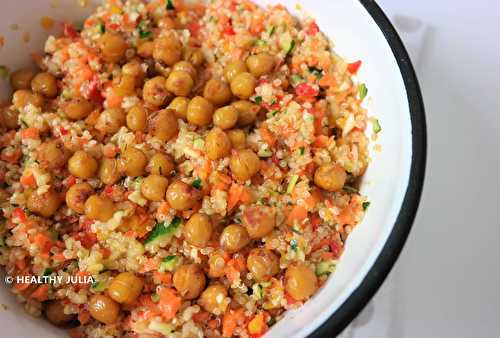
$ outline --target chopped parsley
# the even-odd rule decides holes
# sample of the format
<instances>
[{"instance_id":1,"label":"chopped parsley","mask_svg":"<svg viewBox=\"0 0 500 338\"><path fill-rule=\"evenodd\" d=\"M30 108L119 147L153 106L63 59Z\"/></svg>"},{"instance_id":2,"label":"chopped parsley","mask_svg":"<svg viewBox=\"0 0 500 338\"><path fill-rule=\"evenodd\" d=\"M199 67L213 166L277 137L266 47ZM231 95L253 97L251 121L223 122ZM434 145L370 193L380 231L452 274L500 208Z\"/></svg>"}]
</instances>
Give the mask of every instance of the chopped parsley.
<instances>
[{"instance_id":1,"label":"chopped parsley","mask_svg":"<svg viewBox=\"0 0 500 338\"><path fill-rule=\"evenodd\" d=\"M272 26L268 33L270 37L273 36L274 32L275 34L276 28L275 26L274 26Z\"/></svg>"},{"instance_id":2,"label":"chopped parsley","mask_svg":"<svg viewBox=\"0 0 500 338\"><path fill-rule=\"evenodd\" d=\"M276 110L272 112L271 115L274 116L280 111Z\"/></svg>"},{"instance_id":3,"label":"chopped parsley","mask_svg":"<svg viewBox=\"0 0 500 338\"><path fill-rule=\"evenodd\" d=\"M105 26L101 21L98 25L99 32L102 34L104 34L106 32L106 28Z\"/></svg>"},{"instance_id":4,"label":"chopped parsley","mask_svg":"<svg viewBox=\"0 0 500 338\"><path fill-rule=\"evenodd\" d=\"M261 96L257 96L256 98L255 96L255 101L257 104L261 104L263 100Z\"/></svg>"},{"instance_id":5,"label":"chopped parsley","mask_svg":"<svg viewBox=\"0 0 500 338\"><path fill-rule=\"evenodd\" d=\"M296 44L294 40L293 39L290 43L289 47L286 53L286 55L288 55L292 53L294 49Z\"/></svg>"},{"instance_id":6,"label":"chopped parsley","mask_svg":"<svg viewBox=\"0 0 500 338\"><path fill-rule=\"evenodd\" d=\"M362 205L363 210L366 211L370 205L370 202L366 201L368 202L363 202Z\"/></svg>"},{"instance_id":7,"label":"chopped parsley","mask_svg":"<svg viewBox=\"0 0 500 338\"><path fill-rule=\"evenodd\" d=\"M263 46L267 45L267 42L265 40L259 39L257 40L255 40L254 45L259 46Z\"/></svg>"},{"instance_id":8,"label":"chopped parsley","mask_svg":"<svg viewBox=\"0 0 500 338\"><path fill-rule=\"evenodd\" d=\"M48 276L52 274L53 272L54 271L50 268L46 268L43 273L43 276Z\"/></svg>"},{"instance_id":9,"label":"chopped parsley","mask_svg":"<svg viewBox=\"0 0 500 338\"><path fill-rule=\"evenodd\" d=\"M321 69L314 67L309 67L309 72L313 75L319 79L321 79L323 76L323 71Z\"/></svg>"},{"instance_id":10,"label":"chopped parsley","mask_svg":"<svg viewBox=\"0 0 500 338\"><path fill-rule=\"evenodd\" d=\"M380 132L382 129L378 120L379 119L374 119L373 124L373 132L376 133Z\"/></svg>"},{"instance_id":11,"label":"chopped parsley","mask_svg":"<svg viewBox=\"0 0 500 338\"><path fill-rule=\"evenodd\" d=\"M202 188L202 180L199 178L195 179L191 184L194 188L198 189L198 190Z\"/></svg>"},{"instance_id":12,"label":"chopped parsley","mask_svg":"<svg viewBox=\"0 0 500 338\"><path fill-rule=\"evenodd\" d=\"M151 37L152 36L152 32L147 30L147 23L144 21L142 21L138 26L137 30L138 30L139 37L142 39L146 39Z\"/></svg>"},{"instance_id":13,"label":"chopped parsley","mask_svg":"<svg viewBox=\"0 0 500 338\"><path fill-rule=\"evenodd\" d=\"M167 10L175 10L175 6L173 5L173 1L171 0L167 0L166 7Z\"/></svg>"},{"instance_id":14,"label":"chopped parsley","mask_svg":"<svg viewBox=\"0 0 500 338\"><path fill-rule=\"evenodd\" d=\"M297 251L298 245L297 241L294 239L293 238L290 242L290 247L293 251Z\"/></svg>"},{"instance_id":15,"label":"chopped parsley","mask_svg":"<svg viewBox=\"0 0 500 338\"><path fill-rule=\"evenodd\" d=\"M303 146L301 147L300 148L300 155L304 155L305 151L305 147Z\"/></svg>"},{"instance_id":16,"label":"chopped parsley","mask_svg":"<svg viewBox=\"0 0 500 338\"><path fill-rule=\"evenodd\" d=\"M368 90L365 84L364 83L358 86L358 92L361 100L362 100L367 96Z\"/></svg>"}]
</instances>

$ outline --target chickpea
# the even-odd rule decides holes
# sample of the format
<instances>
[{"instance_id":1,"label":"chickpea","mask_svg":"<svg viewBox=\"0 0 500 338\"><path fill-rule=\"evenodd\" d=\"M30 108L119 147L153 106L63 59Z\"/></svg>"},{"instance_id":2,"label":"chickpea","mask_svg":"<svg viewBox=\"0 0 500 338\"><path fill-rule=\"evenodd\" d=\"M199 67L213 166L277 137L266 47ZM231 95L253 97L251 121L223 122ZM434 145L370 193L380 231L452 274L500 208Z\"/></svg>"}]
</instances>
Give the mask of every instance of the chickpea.
<instances>
[{"instance_id":1,"label":"chickpea","mask_svg":"<svg viewBox=\"0 0 500 338\"><path fill-rule=\"evenodd\" d=\"M85 99L81 98L77 98L70 101L66 106L64 112L67 117L72 120L77 120L86 118L94 109L93 104L89 101Z\"/></svg>"},{"instance_id":2,"label":"chickpea","mask_svg":"<svg viewBox=\"0 0 500 338\"><path fill-rule=\"evenodd\" d=\"M176 289L179 293L184 299L193 299L198 297L201 293L205 287L206 282L206 278L204 273L201 267L197 264L186 264L188 265L183 265L177 268L173 276L173 284Z\"/></svg>"},{"instance_id":3,"label":"chickpea","mask_svg":"<svg viewBox=\"0 0 500 338\"><path fill-rule=\"evenodd\" d=\"M212 224L208 216L203 214L197 213L191 216L191 217L185 225L183 229L183 233L186 241L190 244L199 247L205 247L208 243L212 234L213 228Z\"/></svg>"},{"instance_id":4,"label":"chickpea","mask_svg":"<svg viewBox=\"0 0 500 338\"><path fill-rule=\"evenodd\" d=\"M10 74L10 80L11 86L14 90L25 89L30 89L31 87L31 81L35 75L34 71L30 69L20 69Z\"/></svg>"},{"instance_id":5,"label":"chickpea","mask_svg":"<svg viewBox=\"0 0 500 338\"><path fill-rule=\"evenodd\" d=\"M143 98L145 102L149 104L154 106L159 107L165 104L169 98L170 94L167 90L165 86L166 82L165 78L161 76L157 76L153 78L146 81L143 88Z\"/></svg>"},{"instance_id":6,"label":"chickpea","mask_svg":"<svg viewBox=\"0 0 500 338\"><path fill-rule=\"evenodd\" d=\"M104 184L109 185L115 184L117 181L121 179L121 175L118 161L116 159L106 158L102 158L100 165L98 175L100 179Z\"/></svg>"},{"instance_id":7,"label":"chickpea","mask_svg":"<svg viewBox=\"0 0 500 338\"><path fill-rule=\"evenodd\" d=\"M114 93L123 97L128 96L134 95L135 93L136 80L135 76L123 74L122 75L119 79L119 82L113 86Z\"/></svg>"},{"instance_id":8,"label":"chickpea","mask_svg":"<svg viewBox=\"0 0 500 338\"><path fill-rule=\"evenodd\" d=\"M233 152L230 161L230 168L233 174L237 179L241 181L245 181L251 179L253 175L259 171L260 167L260 161L258 157L252 150L248 149L241 149Z\"/></svg>"},{"instance_id":9,"label":"chickpea","mask_svg":"<svg viewBox=\"0 0 500 338\"><path fill-rule=\"evenodd\" d=\"M183 57L183 59L191 63L193 66L198 67L200 66L204 63L205 59L203 53L200 48L196 48L188 47L187 49L186 47Z\"/></svg>"},{"instance_id":10,"label":"chickpea","mask_svg":"<svg viewBox=\"0 0 500 338\"><path fill-rule=\"evenodd\" d=\"M346 181L347 177L345 170L341 165L334 163L328 163L320 166L316 171L314 175L314 183L319 187L328 191L335 192L340 191L343 187Z\"/></svg>"},{"instance_id":11,"label":"chickpea","mask_svg":"<svg viewBox=\"0 0 500 338\"><path fill-rule=\"evenodd\" d=\"M271 277L275 275L280 272L279 262L279 258L270 250L262 248L254 248L250 253L247 259L247 268L252 274L255 280L259 281L259 282L268 280Z\"/></svg>"},{"instance_id":12,"label":"chickpea","mask_svg":"<svg viewBox=\"0 0 500 338\"><path fill-rule=\"evenodd\" d=\"M221 284L215 284L210 286L204 291L199 299L199 304L207 311L215 315L220 315L224 313L229 303L227 299L228 294L226 288Z\"/></svg>"},{"instance_id":13,"label":"chickpea","mask_svg":"<svg viewBox=\"0 0 500 338\"><path fill-rule=\"evenodd\" d=\"M169 66L172 66L180 60L182 55L182 46L179 40L173 35L171 35L164 37L159 37L154 40L153 54L153 58L158 61L164 63Z\"/></svg>"},{"instance_id":14,"label":"chickpea","mask_svg":"<svg viewBox=\"0 0 500 338\"><path fill-rule=\"evenodd\" d=\"M214 253L209 256L208 261L209 268L208 275L211 278L217 278L221 277L225 275L225 269L226 263L222 254L218 253Z\"/></svg>"},{"instance_id":15,"label":"chickpea","mask_svg":"<svg viewBox=\"0 0 500 338\"><path fill-rule=\"evenodd\" d=\"M188 119L187 118L187 111L188 105L190 100L188 98L184 97L175 97L167 108L171 109L175 111L175 116L184 120Z\"/></svg>"},{"instance_id":16,"label":"chickpea","mask_svg":"<svg viewBox=\"0 0 500 338\"><path fill-rule=\"evenodd\" d=\"M127 176L134 177L141 176L144 174L146 165L148 160L145 154L140 150L132 146L127 147L120 157L120 166L123 171Z\"/></svg>"},{"instance_id":17,"label":"chickpea","mask_svg":"<svg viewBox=\"0 0 500 338\"><path fill-rule=\"evenodd\" d=\"M230 84L235 77L235 76L241 73L248 72L247 66L246 65L244 61L240 60L234 60L230 62L229 62L224 69L224 75L226 79Z\"/></svg>"},{"instance_id":18,"label":"chickpea","mask_svg":"<svg viewBox=\"0 0 500 338\"><path fill-rule=\"evenodd\" d=\"M120 108L108 108L101 113L98 118L96 123L95 128L103 133L111 135L117 132L120 128L126 124L126 114L124 110Z\"/></svg>"},{"instance_id":19,"label":"chickpea","mask_svg":"<svg viewBox=\"0 0 500 338\"><path fill-rule=\"evenodd\" d=\"M184 71L179 70L175 70L170 73L166 82L166 89L174 94L178 96L188 96L192 89L194 84L193 80L190 74Z\"/></svg>"},{"instance_id":20,"label":"chickpea","mask_svg":"<svg viewBox=\"0 0 500 338\"><path fill-rule=\"evenodd\" d=\"M61 203L61 199L58 193L52 189L40 195L38 193L34 192L31 193L27 201L27 207L31 212L43 217L48 218L54 215Z\"/></svg>"},{"instance_id":21,"label":"chickpea","mask_svg":"<svg viewBox=\"0 0 500 338\"><path fill-rule=\"evenodd\" d=\"M259 104L258 105L246 100L240 100L232 103L232 106L237 110L238 114L238 119L237 124L242 127L247 126L254 123L256 119L257 115L260 110Z\"/></svg>"},{"instance_id":22,"label":"chickpea","mask_svg":"<svg viewBox=\"0 0 500 338\"><path fill-rule=\"evenodd\" d=\"M218 127L222 129L229 129L235 126L238 119L238 112L234 106L229 105L218 109L214 112L213 119L213 124Z\"/></svg>"},{"instance_id":23,"label":"chickpea","mask_svg":"<svg viewBox=\"0 0 500 338\"><path fill-rule=\"evenodd\" d=\"M196 78L197 72L195 68L190 62L186 61L178 61L173 67L173 71L180 71L187 72L191 77L194 81Z\"/></svg>"},{"instance_id":24,"label":"chickpea","mask_svg":"<svg viewBox=\"0 0 500 338\"><path fill-rule=\"evenodd\" d=\"M149 161L147 168L150 173L154 175L169 176L171 172L175 169L174 164L172 160L168 155L161 153L156 153Z\"/></svg>"},{"instance_id":25,"label":"chickpea","mask_svg":"<svg viewBox=\"0 0 500 338\"><path fill-rule=\"evenodd\" d=\"M120 310L120 305L107 296L103 295L96 294L91 297L88 304L88 308L91 316L98 321L107 324L112 324L116 322L118 318Z\"/></svg>"},{"instance_id":26,"label":"chickpea","mask_svg":"<svg viewBox=\"0 0 500 338\"><path fill-rule=\"evenodd\" d=\"M156 114L150 122L149 129L150 133L155 137L161 141L166 142L173 138L177 134L178 130L178 124L177 120L175 116L175 111L168 109L163 109Z\"/></svg>"},{"instance_id":27,"label":"chickpea","mask_svg":"<svg viewBox=\"0 0 500 338\"><path fill-rule=\"evenodd\" d=\"M137 105L133 107L128 111L126 118L127 127L132 130L135 131L143 131L146 129L147 121L147 112L145 108L141 106Z\"/></svg>"},{"instance_id":28,"label":"chickpea","mask_svg":"<svg viewBox=\"0 0 500 338\"><path fill-rule=\"evenodd\" d=\"M157 24L160 29L165 30L175 29L178 27L177 23L174 18L168 17L162 17L158 22Z\"/></svg>"},{"instance_id":29,"label":"chickpea","mask_svg":"<svg viewBox=\"0 0 500 338\"><path fill-rule=\"evenodd\" d=\"M144 79L145 74L140 61L136 59L135 59L131 61L122 66L122 74L126 76L130 76L136 80L135 82L142 82Z\"/></svg>"},{"instance_id":30,"label":"chickpea","mask_svg":"<svg viewBox=\"0 0 500 338\"><path fill-rule=\"evenodd\" d=\"M154 42L152 41L146 41L139 45L137 52L140 57L147 59L152 58L153 54L154 46Z\"/></svg>"},{"instance_id":31,"label":"chickpea","mask_svg":"<svg viewBox=\"0 0 500 338\"><path fill-rule=\"evenodd\" d=\"M37 159L44 168L52 169L56 169L64 166L68 159L67 153L64 148L63 145L54 141L48 141L41 144L37 152Z\"/></svg>"},{"instance_id":32,"label":"chickpea","mask_svg":"<svg viewBox=\"0 0 500 338\"><path fill-rule=\"evenodd\" d=\"M138 298L142 291L144 284L143 279L130 272L122 272L115 277L112 281L107 291L110 298L118 303L123 304L131 304Z\"/></svg>"},{"instance_id":33,"label":"chickpea","mask_svg":"<svg viewBox=\"0 0 500 338\"><path fill-rule=\"evenodd\" d=\"M144 179L141 184L141 192L143 196L147 199L151 201L161 201L165 196L166 191L168 184L168 179L162 176L158 175L150 175Z\"/></svg>"},{"instance_id":34,"label":"chickpea","mask_svg":"<svg viewBox=\"0 0 500 338\"><path fill-rule=\"evenodd\" d=\"M254 239L264 237L270 233L271 233L274 228L276 223L275 216L275 212L273 208L266 206L255 205L246 209L243 213L242 218L242 222L243 226L247 229L249 236Z\"/></svg>"},{"instance_id":35,"label":"chickpea","mask_svg":"<svg viewBox=\"0 0 500 338\"><path fill-rule=\"evenodd\" d=\"M107 221L113 216L114 212L114 203L109 197L96 195L92 195L88 197L84 204L86 217L103 222Z\"/></svg>"},{"instance_id":36,"label":"chickpea","mask_svg":"<svg viewBox=\"0 0 500 338\"><path fill-rule=\"evenodd\" d=\"M48 98L52 98L56 96L58 91L56 78L50 73L43 72L38 74L32 79L31 84L32 91L35 93L38 93Z\"/></svg>"},{"instance_id":37,"label":"chickpea","mask_svg":"<svg viewBox=\"0 0 500 338\"><path fill-rule=\"evenodd\" d=\"M78 183L71 186L66 193L65 200L68 207L79 214L83 214L85 211L85 203L88 197L93 194L93 189L91 185L85 182L83 183Z\"/></svg>"},{"instance_id":38,"label":"chickpea","mask_svg":"<svg viewBox=\"0 0 500 338\"><path fill-rule=\"evenodd\" d=\"M175 181L169 185L166 193L166 197L169 204L173 209L182 211L190 209L195 205L199 196L199 192L189 185L181 181Z\"/></svg>"},{"instance_id":39,"label":"chickpea","mask_svg":"<svg viewBox=\"0 0 500 338\"><path fill-rule=\"evenodd\" d=\"M226 251L232 253L236 252L240 250L246 246L250 241L249 235L247 231L243 226L237 224L233 224L224 228L224 229L220 237L220 243L222 248Z\"/></svg>"},{"instance_id":40,"label":"chickpea","mask_svg":"<svg viewBox=\"0 0 500 338\"><path fill-rule=\"evenodd\" d=\"M234 95L242 99L247 99L253 95L256 85L256 81L255 77L251 74L247 72L243 72L235 76L231 82L231 90Z\"/></svg>"},{"instance_id":41,"label":"chickpea","mask_svg":"<svg viewBox=\"0 0 500 338\"><path fill-rule=\"evenodd\" d=\"M48 303L45 308L45 314L47 318L52 324L57 325L63 325L75 319L75 314L68 314L64 313L64 304L60 301L55 300Z\"/></svg>"},{"instance_id":42,"label":"chickpea","mask_svg":"<svg viewBox=\"0 0 500 338\"><path fill-rule=\"evenodd\" d=\"M68 169L71 174L79 178L84 179L88 179L92 177L96 174L98 167L97 161L90 155L86 152L82 150L75 152L68 162Z\"/></svg>"},{"instance_id":43,"label":"chickpea","mask_svg":"<svg viewBox=\"0 0 500 338\"><path fill-rule=\"evenodd\" d=\"M231 92L229 86L225 82L215 79L210 79L206 84L204 88L203 95L205 98L217 106L221 106L227 103L231 100Z\"/></svg>"},{"instance_id":44,"label":"chickpea","mask_svg":"<svg viewBox=\"0 0 500 338\"><path fill-rule=\"evenodd\" d=\"M124 38L120 34L116 33L105 33L99 38L98 45L102 52L103 58L105 62L110 63L118 63L124 59L126 50L127 48L127 44Z\"/></svg>"},{"instance_id":45,"label":"chickpea","mask_svg":"<svg viewBox=\"0 0 500 338\"><path fill-rule=\"evenodd\" d=\"M199 96L196 96L189 102L186 115L188 122L194 125L199 126L205 126L209 125L212 119L214 108L211 102L204 98Z\"/></svg>"},{"instance_id":46,"label":"chickpea","mask_svg":"<svg viewBox=\"0 0 500 338\"><path fill-rule=\"evenodd\" d=\"M227 135L222 129L215 127L207 134L206 139L206 144L207 154L210 159L215 160L222 158L229 155L231 150L231 143Z\"/></svg>"},{"instance_id":47,"label":"chickpea","mask_svg":"<svg viewBox=\"0 0 500 338\"><path fill-rule=\"evenodd\" d=\"M293 298L300 301L305 300L311 296L315 292L317 288L317 278L314 272L309 267L302 263L297 263L288 267L285 274L285 289L288 294Z\"/></svg>"},{"instance_id":48,"label":"chickpea","mask_svg":"<svg viewBox=\"0 0 500 338\"><path fill-rule=\"evenodd\" d=\"M18 120L19 112L15 110L8 107L4 107L3 109L0 109L0 114L1 112L0 119L1 123L8 129L17 129L18 127Z\"/></svg>"},{"instance_id":49,"label":"chickpea","mask_svg":"<svg viewBox=\"0 0 500 338\"><path fill-rule=\"evenodd\" d=\"M227 134L231 142L232 146L232 148L239 150L244 149L246 146L246 135L244 131L240 129L232 129L227 132Z\"/></svg>"},{"instance_id":50,"label":"chickpea","mask_svg":"<svg viewBox=\"0 0 500 338\"><path fill-rule=\"evenodd\" d=\"M274 57L267 53L261 53L249 56L246 61L246 64L251 74L257 78L270 73L273 69L275 65L275 61Z\"/></svg>"},{"instance_id":51,"label":"chickpea","mask_svg":"<svg viewBox=\"0 0 500 338\"><path fill-rule=\"evenodd\" d=\"M12 102L16 109L20 110L24 108L28 105L31 104L36 107L41 108L44 104L44 97L37 93L33 93L28 90L21 89L16 91L13 95Z\"/></svg>"}]
</instances>

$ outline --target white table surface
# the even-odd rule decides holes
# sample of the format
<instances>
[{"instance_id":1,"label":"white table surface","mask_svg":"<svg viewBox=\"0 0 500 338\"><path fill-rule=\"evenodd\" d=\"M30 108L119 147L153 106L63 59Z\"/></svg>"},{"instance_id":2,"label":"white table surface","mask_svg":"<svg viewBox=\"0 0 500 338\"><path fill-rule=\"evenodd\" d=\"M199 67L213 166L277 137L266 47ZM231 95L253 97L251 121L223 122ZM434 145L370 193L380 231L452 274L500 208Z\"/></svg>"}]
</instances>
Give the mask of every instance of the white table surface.
<instances>
[{"instance_id":1,"label":"white table surface","mask_svg":"<svg viewBox=\"0 0 500 338\"><path fill-rule=\"evenodd\" d=\"M500 2L487 0L464 1L460 0L377 0L388 16L403 15L418 18L427 25L427 31L416 67L425 101L428 133L428 156L426 180L420 208L411 234L404 250L391 274L370 304L343 336L350 338L381 337L396 338L439 338L500 337L500 318L498 310L500 306L500 223L498 215L500 208L500 79Z\"/></svg>"}]
</instances>

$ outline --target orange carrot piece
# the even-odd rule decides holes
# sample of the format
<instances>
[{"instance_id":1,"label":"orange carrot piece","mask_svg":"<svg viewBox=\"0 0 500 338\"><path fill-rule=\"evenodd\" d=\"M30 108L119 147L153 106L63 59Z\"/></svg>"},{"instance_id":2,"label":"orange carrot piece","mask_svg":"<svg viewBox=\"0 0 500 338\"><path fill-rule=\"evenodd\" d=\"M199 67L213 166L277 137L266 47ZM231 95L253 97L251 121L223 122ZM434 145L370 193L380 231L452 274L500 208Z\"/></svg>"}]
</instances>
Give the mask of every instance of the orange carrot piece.
<instances>
[{"instance_id":1,"label":"orange carrot piece","mask_svg":"<svg viewBox=\"0 0 500 338\"><path fill-rule=\"evenodd\" d=\"M240 308L236 310L229 309L224 315L222 321L222 333L224 337L232 337L234 332L234 331L238 325L238 324L244 320L244 308Z\"/></svg>"},{"instance_id":2,"label":"orange carrot piece","mask_svg":"<svg viewBox=\"0 0 500 338\"><path fill-rule=\"evenodd\" d=\"M181 305L181 298L176 295L176 291L171 288L163 288L158 291L158 295L160 296L159 305L160 310L162 310L162 314L166 319L170 319L174 318L177 312Z\"/></svg>"},{"instance_id":3,"label":"orange carrot piece","mask_svg":"<svg viewBox=\"0 0 500 338\"><path fill-rule=\"evenodd\" d=\"M22 176L20 179L20 183L24 186L36 187L36 182L35 177L31 174L27 176Z\"/></svg>"},{"instance_id":4,"label":"orange carrot piece","mask_svg":"<svg viewBox=\"0 0 500 338\"><path fill-rule=\"evenodd\" d=\"M307 217L307 210L304 206L300 205L296 205L291 211L287 219L287 224L291 226L293 225L295 221L299 223L302 223Z\"/></svg>"},{"instance_id":5,"label":"orange carrot piece","mask_svg":"<svg viewBox=\"0 0 500 338\"><path fill-rule=\"evenodd\" d=\"M48 299L49 284L44 284L42 285L40 285L31 295L32 298L41 302L42 302Z\"/></svg>"},{"instance_id":6,"label":"orange carrot piece","mask_svg":"<svg viewBox=\"0 0 500 338\"><path fill-rule=\"evenodd\" d=\"M230 188L229 190L228 199L228 210L232 210L237 204L240 200L241 196L243 192L242 186L235 183L233 183Z\"/></svg>"},{"instance_id":7,"label":"orange carrot piece","mask_svg":"<svg viewBox=\"0 0 500 338\"><path fill-rule=\"evenodd\" d=\"M32 138L30 139L35 139L39 138L39 134L37 129L34 127L30 127L21 131L21 138L23 139L27 139Z\"/></svg>"},{"instance_id":8,"label":"orange carrot piece","mask_svg":"<svg viewBox=\"0 0 500 338\"><path fill-rule=\"evenodd\" d=\"M275 145L276 141L276 139L272 133L265 127L261 127L259 130L260 133L263 140L271 147L272 147Z\"/></svg>"}]
</instances>

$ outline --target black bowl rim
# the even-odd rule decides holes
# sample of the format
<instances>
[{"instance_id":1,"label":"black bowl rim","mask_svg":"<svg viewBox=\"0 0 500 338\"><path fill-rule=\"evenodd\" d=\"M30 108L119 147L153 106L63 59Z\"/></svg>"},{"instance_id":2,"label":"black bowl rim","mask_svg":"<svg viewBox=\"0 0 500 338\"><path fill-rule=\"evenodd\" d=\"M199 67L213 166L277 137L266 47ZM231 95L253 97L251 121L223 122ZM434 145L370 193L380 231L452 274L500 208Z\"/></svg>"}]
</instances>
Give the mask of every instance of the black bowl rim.
<instances>
[{"instance_id":1,"label":"black bowl rim","mask_svg":"<svg viewBox=\"0 0 500 338\"><path fill-rule=\"evenodd\" d=\"M347 325L354 319L370 300L382 284L394 265L403 247L410 232L418 207L423 187L426 163L427 141L424 103L416 75L408 54L397 32L385 14L374 0L359 0L383 33L397 61L405 86L407 94L412 128L412 158L409 181L400 211L388 239L373 265L358 287L336 311L319 327L309 337L334 337L344 330Z\"/></svg>"}]
</instances>

